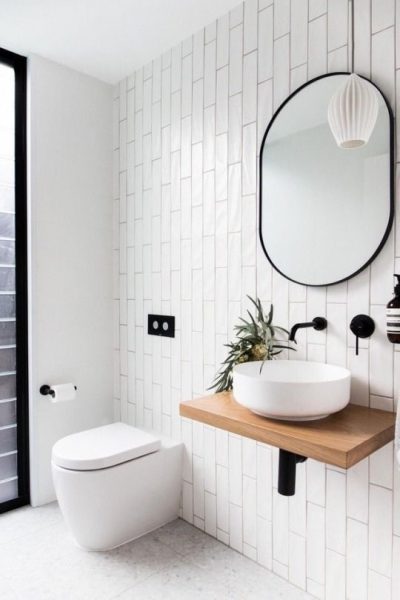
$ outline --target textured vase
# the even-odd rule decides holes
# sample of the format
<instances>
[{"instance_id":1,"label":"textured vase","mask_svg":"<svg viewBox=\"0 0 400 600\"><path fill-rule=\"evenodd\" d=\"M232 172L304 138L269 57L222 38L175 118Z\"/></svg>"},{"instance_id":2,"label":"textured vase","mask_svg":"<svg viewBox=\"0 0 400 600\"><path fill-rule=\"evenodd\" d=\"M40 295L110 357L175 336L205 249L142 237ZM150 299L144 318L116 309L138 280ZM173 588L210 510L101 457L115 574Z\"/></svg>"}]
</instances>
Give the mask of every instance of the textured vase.
<instances>
[{"instance_id":1,"label":"textured vase","mask_svg":"<svg viewBox=\"0 0 400 600\"><path fill-rule=\"evenodd\" d=\"M347 149L355 148L367 144L376 123L379 108L377 94L375 89L371 83L355 74L350 74L346 81L334 94L329 102L328 111L328 121L333 135L339 147Z\"/></svg>"}]
</instances>

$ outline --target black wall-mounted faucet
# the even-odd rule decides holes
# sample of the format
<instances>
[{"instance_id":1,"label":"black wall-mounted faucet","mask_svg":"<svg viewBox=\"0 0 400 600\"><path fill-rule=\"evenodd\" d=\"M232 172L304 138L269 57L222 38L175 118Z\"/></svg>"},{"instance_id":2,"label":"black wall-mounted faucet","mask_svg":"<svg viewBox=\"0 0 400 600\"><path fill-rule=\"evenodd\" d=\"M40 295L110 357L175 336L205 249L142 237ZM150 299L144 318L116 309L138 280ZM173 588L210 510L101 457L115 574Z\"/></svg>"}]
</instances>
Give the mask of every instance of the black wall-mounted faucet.
<instances>
[{"instance_id":1,"label":"black wall-mounted faucet","mask_svg":"<svg viewBox=\"0 0 400 600\"><path fill-rule=\"evenodd\" d=\"M362 338L362 339L369 338L374 333L375 329L375 324L373 320L369 315L361 314L357 315L351 320L350 327L351 330L356 337L356 345L355 347L357 356L359 353L359 339Z\"/></svg>"},{"instance_id":2,"label":"black wall-mounted faucet","mask_svg":"<svg viewBox=\"0 0 400 600\"><path fill-rule=\"evenodd\" d=\"M307 328L311 327L319 331L323 330L327 328L327 320L323 317L315 317L311 322L297 323L291 328L289 337L289 341L296 341L295 338L298 329Z\"/></svg>"}]
</instances>

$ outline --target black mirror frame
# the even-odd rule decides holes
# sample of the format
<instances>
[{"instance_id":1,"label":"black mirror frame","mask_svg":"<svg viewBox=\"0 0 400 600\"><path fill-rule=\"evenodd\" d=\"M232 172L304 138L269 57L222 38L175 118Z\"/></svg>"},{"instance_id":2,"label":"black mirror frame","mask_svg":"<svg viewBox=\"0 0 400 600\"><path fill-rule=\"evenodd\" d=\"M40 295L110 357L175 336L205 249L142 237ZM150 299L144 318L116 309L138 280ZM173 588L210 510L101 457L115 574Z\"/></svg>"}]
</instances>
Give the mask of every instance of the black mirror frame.
<instances>
[{"instance_id":1,"label":"black mirror frame","mask_svg":"<svg viewBox=\"0 0 400 600\"><path fill-rule=\"evenodd\" d=\"M388 111L390 131L390 171L389 175L390 179L390 212L387 226L385 232L381 241L377 248L368 261L353 273L346 277L337 281L321 284L312 284L296 281L281 271L274 263L269 256L265 246L262 234L262 164L263 150L270 130L276 119L282 110L291 100L295 96L306 87L321 79L333 76L352 74L348 72L335 72L319 76L312 79L303 84L287 97L275 112L272 117L263 136L260 148L259 157L259 222L258 226L259 232L259 236L262 248L268 260L274 269L284 277L294 283L310 287L325 287L338 284L353 278L370 265L382 250L389 236L394 220L394 194L395 190L394 183L394 118L392 109L387 98L376 84L366 77L359 75L375 87L383 99Z\"/></svg>"}]
</instances>

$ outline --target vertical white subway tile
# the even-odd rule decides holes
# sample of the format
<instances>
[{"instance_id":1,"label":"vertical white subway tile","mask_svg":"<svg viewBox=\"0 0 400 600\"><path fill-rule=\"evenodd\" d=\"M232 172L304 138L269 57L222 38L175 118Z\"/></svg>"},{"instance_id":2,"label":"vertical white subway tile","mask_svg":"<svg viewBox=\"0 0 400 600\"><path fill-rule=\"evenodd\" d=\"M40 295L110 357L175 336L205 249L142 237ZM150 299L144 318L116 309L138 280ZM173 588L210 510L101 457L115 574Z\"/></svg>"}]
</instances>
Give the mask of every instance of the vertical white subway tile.
<instances>
[{"instance_id":1,"label":"vertical white subway tile","mask_svg":"<svg viewBox=\"0 0 400 600\"><path fill-rule=\"evenodd\" d=\"M231 10L230 9L229 16L229 24L231 29L235 27L243 22L243 14L244 4L245 3L241 2L240 3Z\"/></svg>"},{"instance_id":2,"label":"vertical white subway tile","mask_svg":"<svg viewBox=\"0 0 400 600\"><path fill-rule=\"evenodd\" d=\"M248 195L256 193L256 127L255 123L244 126L243 129L243 158L242 181L242 192L244 195Z\"/></svg>"},{"instance_id":3,"label":"vertical white subway tile","mask_svg":"<svg viewBox=\"0 0 400 600\"><path fill-rule=\"evenodd\" d=\"M256 481L253 477L243 476L243 539L244 543L256 548L257 544L257 520L256 503L257 499L256 492Z\"/></svg>"},{"instance_id":4,"label":"vertical white subway tile","mask_svg":"<svg viewBox=\"0 0 400 600\"><path fill-rule=\"evenodd\" d=\"M161 97L162 111L161 115L162 117L161 122L163 127L170 124L171 100L171 68L162 71L161 90Z\"/></svg>"},{"instance_id":5,"label":"vertical white subway tile","mask_svg":"<svg viewBox=\"0 0 400 600\"><path fill-rule=\"evenodd\" d=\"M217 31L217 21L213 21L213 22L206 26L205 29L205 44L208 44L216 39Z\"/></svg>"},{"instance_id":6,"label":"vertical white subway tile","mask_svg":"<svg viewBox=\"0 0 400 600\"><path fill-rule=\"evenodd\" d=\"M191 114L192 110L192 55L185 56L182 61L182 84L181 107L181 116L184 117Z\"/></svg>"},{"instance_id":7,"label":"vertical white subway tile","mask_svg":"<svg viewBox=\"0 0 400 600\"><path fill-rule=\"evenodd\" d=\"M370 483L392 489L393 485L393 444L389 443L380 449L376 451L369 457L370 465Z\"/></svg>"},{"instance_id":8,"label":"vertical white subway tile","mask_svg":"<svg viewBox=\"0 0 400 600\"><path fill-rule=\"evenodd\" d=\"M240 233L230 233L228 237L228 297L230 301L235 300L240 301L242 296L241 279L241 238Z\"/></svg>"},{"instance_id":9,"label":"vertical white subway tile","mask_svg":"<svg viewBox=\"0 0 400 600\"><path fill-rule=\"evenodd\" d=\"M393 397L393 350L392 345L388 340L386 334L386 315L384 306L377 305L371 306L371 310L370 314L374 321L376 327L373 335L370 340L370 393L376 395L389 397Z\"/></svg>"},{"instance_id":10,"label":"vertical white subway tile","mask_svg":"<svg viewBox=\"0 0 400 600\"><path fill-rule=\"evenodd\" d=\"M215 133L218 134L226 132L228 128L228 66L217 70L216 91L216 129Z\"/></svg>"},{"instance_id":11,"label":"vertical white subway tile","mask_svg":"<svg viewBox=\"0 0 400 600\"><path fill-rule=\"evenodd\" d=\"M392 491L385 489L371 484L370 490L369 525L369 568L381 574L389 577L391 573L392 551Z\"/></svg>"},{"instance_id":12,"label":"vertical white subway tile","mask_svg":"<svg viewBox=\"0 0 400 600\"><path fill-rule=\"evenodd\" d=\"M348 27L348 0L328 0L328 51L341 47L347 43Z\"/></svg>"},{"instance_id":13,"label":"vertical white subway tile","mask_svg":"<svg viewBox=\"0 0 400 600\"><path fill-rule=\"evenodd\" d=\"M256 49L257 47L257 30L258 4L258 0L247 0L244 5L244 53L246 54Z\"/></svg>"},{"instance_id":14,"label":"vertical white subway tile","mask_svg":"<svg viewBox=\"0 0 400 600\"><path fill-rule=\"evenodd\" d=\"M400 561L400 538L397 536L393 536L393 552L392 575L392 597L391 595L392 600L395 600L400 597L400 571L399 567Z\"/></svg>"},{"instance_id":15,"label":"vertical white subway tile","mask_svg":"<svg viewBox=\"0 0 400 600\"><path fill-rule=\"evenodd\" d=\"M393 294L393 277L394 245L394 236L392 233L386 242L384 247L371 265L371 279L370 300L371 304L378 304L385 305L392 296Z\"/></svg>"},{"instance_id":16,"label":"vertical white subway tile","mask_svg":"<svg viewBox=\"0 0 400 600\"><path fill-rule=\"evenodd\" d=\"M243 52L243 26L239 25L230 31L229 67L229 94L232 95L242 91Z\"/></svg>"},{"instance_id":17,"label":"vertical white subway tile","mask_svg":"<svg viewBox=\"0 0 400 600\"><path fill-rule=\"evenodd\" d=\"M203 137L203 79L199 79L194 83L193 87L193 91L192 134L193 144L202 141Z\"/></svg>"},{"instance_id":18,"label":"vertical white subway tile","mask_svg":"<svg viewBox=\"0 0 400 600\"><path fill-rule=\"evenodd\" d=\"M291 4L291 8L290 47L290 64L292 68L305 63L307 60L307 47L308 25L308 5L307 0L292 0Z\"/></svg>"},{"instance_id":19,"label":"vertical white subway tile","mask_svg":"<svg viewBox=\"0 0 400 600\"><path fill-rule=\"evenodd\" d=\"M259 151L265 132L273 113L273 98L272 79L258 84L258 89L257 121L257 151Z\"/></svg>"},{"instance_id":20,"label":"vertical white subway tile","mask_svg":"<svg viewBox=\"0 0 400 600\"><path fill-rule=\"evenodd\" d=\"M181 89L182 69L182 62L181 43L172 49L171 60L171 93L175 92Z\"/></svg>"},{"instance_id":21,"label":"vertical white subway tile","mask_svg":"<svg viewBox=\"0 0 400 600\"><path fill-rule=\"evenodd\" d=\"M229 434L229 496L230 502L239 506L242 506L243 501L242 494L242 441L240 437L233 434Z\"/></svg>"},{"instance_id":22,"label":"vertical white subway tile","mask_svg":"<svg viewBox=\"0 0 400 600\"><path fill-rule=\"evenodd\" d=\"M202 29L193 35L193 81L196 81L204 76L204 29Z\"/></svg>"},{"instance_id":23,"label":"vertical white subway tile","mask_svg":"<svg viewBox=\"0 0 400 600\"><path fill-rule=\"evenodd\" d=\"M271 6L259 13L258 26L258 37L259 41L258 46L258 81L260 82L271 78L273 73L273 7Z\"/></svg>"},{"instance_id":24,"label":"vertical white subway tile","mask_svg":"<svg viewBox=\"0 0 400 600\"><path fill-rule=\"evenodd\" d=\"M257 444L257 514L264 519L270 521L272 520L272 457L270 448L261 444Z\"/></svg>"},{"instance_id":25,"label":"vertical white subway tile","mask_svg":"<svg viewBox=\"0 0 400 600\"><path fill-rule=\"evenodd\" d=\"M242 196L242 246L241 251L242 261L242 265L251 266L256 264L256 240L254 236L254 232L256 229L256 217L257 213L256 200L256 195Z\"/></svg>"},{"instance_id":26,"label":"vertical white subway tile","mask_svg":"<svg viewBox=\"0 0 400 600\"><path fill-rule=\"evenodd\" d=\"M294 496L289 499L289 530L292 532L304 537L306 536L307 502L306 491L306 463L299 463L296 468L296 492Z\"/></svg>"},{"instance_id":27,"label":"vertical white subway tile","mask_svg":"<svg viewBox=\"0 0 400 600\"><path fill-rule=\"evenodd\" d=\"M274 4L274 38L276 39L281 37L289 32L290 28L290 0L280 0Z\"/></svg>"},{"instance_id":28,"label":"vertical white subway tile","mask_svg":"<svg viewBox=\"0 0 400 600\"><path fill-rule=\"evenodd\" d=\"M393 109L395 100L395 43L394 28L391 27L375 34L372 38L371 57L371 75L372 79L380 88L387 98Z\"/></svg>"},{"instance_id":29,"label":"vertical white subway tile","mask_svg":"<svg viewBox=\"0 0 400 600\"><path fill-rule=\"evenodd\" d=\"M274 58L273 62L274 82L274 108L277 109L282 102L286 99L289 94L290 88L290 78L289 63L290 59L289 52L289 36L286 35L275 40L274 45Z\"/></svg>"},{"instance_id":30,"label":"vertical white subway tile","mask_svg":"<svg viewBox=\"0 0 400 600\"><path fill-rule=\"evenodd\" d=\"M257 53L254 51L244 57L243 70L243 124L251 123L251 122L256 121L257 111Z\"/></svg>"},{"instance_id":31,"label":"vertical white subway tile","mask_svg":"<svg viewBox=\"0 0 400 600\"><path fill-rule=\"evenodd\" d=\"M367 590L368 578L368 529L367 525L352 519L348 519L347 524L347 544L346 567L347 580L346 584L348 597L357 600L365 600L368 594Z\"/></svg>"},{"instance_id":32,"label":"vertical white subway tile","mask_svg":"<svg viewBox=\"0 0 400 600\"><path fill-rule=\"evenodd\" d=\"M217 24L217 70L224 66L228 64L229 56L229 14L227 14L218 19Z\"/></svg>"},{"instance_id":33,"label":"vertical white subway tile","mask_svg":"<svg viewBox=\"0 0 400 600\"><path fill-rule=\"evenodd\" d=\"M395 24L395 0L372 0L371 9L371 30L372 34L387 28Z\"/></svg>"},{"instance_id":34,"label":"vertical white subway tile","mask_svg":"<svg viewBox=\"0 0 400 600\"><path fill-rule=\"evenodd\" d=\"M145 80L143 87L143 135L147 134L151 132L152 124L151 118L152 102L151 97L152 99L152 78Z\"/></svg>"},{"instance_id":35,"label":"vertical white subway tile","mask_svg":"<svg viewBox=\"0 0 400 600\"><path fill-rule=\"evenodd\" d=\"M237 164L230 165L228 171L228 232L240 232L241 228L241 212L242 206L241 183L241 163L235 163Z\"/></svg>"},{"instance_id":36,"label":"vertical white subway tile","mask_svg":"<svg viewBox=\"0 0 400 600\"><path fill-rule=\"evenodd\" d=\"M307 552L306 556L307 564L307 577L318 583L323 585L325 582L325 513L323 508L309 502L307 508Z\"/></svg>"},{"instance_id":37,"label":"vertical white subway tile","mask_svg":"<svg viewBox=\"0 0 400 600\"><path fill-rule=\"evenodd\" d=\"M371 66L371 7L370 2L365 2L362 0L354 0L354 66L355 72L370 78Z\"/></svg>"},{"instance_id":38,"label":"vertical white subway tile","mask_svg":"<svg viewBox=\"0 0 400 600\"><path fill-rule=\"evenodd\" d=\"M218 464L216 472L217 500L217 527L225 532L229 532L229 486L228 469L224 466Z\"/></svg>"},{"instance_id":39,"label":"vertical white subway tile","mask_svg":"<svg viewBox=\"0 0 400 600\"><path fill-rule=\"evenodd\" d=\"M326 545L328 549L333 550L338 553L345 554L346 544L346 475L332 470L328 468L326 474Z\"/></svg>"},{"instance_id":40,"label":"vertical white subway tile","mask_svg":"<svg viewBox=\"0 0 400 600\"><path fill-rule=\"evenodd\" d=\"M272 569L272 524L261 517L257 517L257 562L266 568L270 570Z\"/></svg>"},{"instance_id":41,"label":"vertical white subway tile","mask_svg":"<svg viewBox=\"0 0 400 600\"><path fill-rule=\"evenodd\" d=\"M289 541L288 518L288 498L279 494L275 488L273 491L273 559L284 565L288 565L289 557Z\"/></svg>"},{"instance_id":42,"label":"vertical white subway tile","mask_svg":"<svg viewBox=\"0 0 400 600\"><path fill-rule=\"evenodd\" d=\"M325 492L326 482L325 473L326 469L324 464L309 458L306 463L307 479L307 500L320 505L321 506L325 506Z\"/></svg>"},{"instance_id":43,"label":"vertical white subway tile","mask_svg":"<svg viewBox=\"0 0 400 600\"><path fill-rule=\"evenodd\" d=\"M348 46L343 46L328 53L328 68L327 66L328 73L345 72L349 70L348 61Z\"/></svg>"},{"instance_id":44,"label":"vertical white subway tile","mask_svg":"<svg viewBox=\"0 0 400 600\"><path fill-rule=\"evenodd\" d=\"M326 340L327 340L327 361L332 364L345 367L347 363L347 322L346 305L337 303L327 303L327 316L328 324Z\"/></svg>"},{"instance_id":45,"label":"vertical white subway tile","mask_svg":"<svg viewBox=\"0 0 400 600\"><path fill-rule=\"evenodd\" d=\"M328 0L309 0L309 20L312 20L323 14L327 12L327 4Z\"/></svg>"},{"instance_id":46,"label":"vertical white subway tile","mask_svg":"<svg viewBox=\"0 0 400 600\"><path fill-rule=\"evenodd\" d=\"M204 463L203 458L193 455L193 511L196 516L204 520Z\"/></svg>"},{"instance_id":47,"label":"vertical white subway tile","mask_svg":"<svg viewBox=\"0 0 400 600\"><path fill-rule=\"evenodd\" d=\"M256 459L257 453L257 444L255 441L248 438L243 438L243 474L255 479L257 475L257 469L256 471L257 463Z\"/></svg>"},{"instance_id":48,"label":"vertical white subway tile","mask_svg":"<svg viewBox=\"0 0 400 600\"><path fill-rule=\"evenodd\" d=\"M207 107L215 103L216 89L216 42L214 41L205 46L204 73L204 106Z\"/></svg>"},{"instance_id":49,"label":"vertical white subway tile","mask_svg":"<svg viewBox=\"0 0 400 600\"><path fill-rule=\"evenodd\" d=\"M242 94L237 94L229 98L229 120L228 143L228 160L230 164L241 161L242 153Z\"/></svg>"},{"instance_id":50,"label":"vertical white subway tile","mask_svg":"<svg viewBox=\"0 0 400 600\"><path fill-rule=\"evenodd\" d=\"M182 516L184 520L190 523L193 523L193 485L183 480L182 500L182 504L183 508Z\"/></svg>"},{"instance_id":51,"label":"vertical white subway tile","mask_svg":"<svg viewBox=\"0 0 400 600\"><path fill-rule=\"evenodd\" d=\"M217 537L217 512L216 495L206 491L205 494L205 532L213 537Z\"/></svg>"},{"instance_id":52,"label":"vertical white subway tile","mask_svg":"<svg viewBox=\"0 0 400 600\"><path fill-rule=\"evenodd\" d=\"M180 149L181 127L181 96L179 91L172 94L171 99L171 151L173 152Z\"/></svg>"},{"instance_id":53,"label":"vertical white subway tile","mask_svg":"<svg viewBox=\"0 0 400 600\"><path fill-rule=\"evenodd\" d=\"M326 600L346 600L346 568L344 555L332 551L328 549L326 555Z\"/></svg>"},{"instance_id":54,"label":"vertical white subway tile","mask_svg":"<svg viewBox=\"0 0 400 600\"><path fill-rule=\"evenodd\" d=\"M305 589L306 587L306 542L305 538L293 533L289 533L289 581L300 588Z\"/></svg>"},{"instance_id":55,"label":"vertical white subway tile","mask_svg":"<svg viewBox=\"0 0 400 600\"><path fill-rule=\"evenodd\" d=\"M370 570L368 573L368 600L391 600L391 583L389 578Z\"/></svg>"},{"instance_id":56,"label":"vertical white subway tile","mask_svg":"<svg viewBox=\"0 0 400 600\"><path fill-rule=\"evenodd\" d=\"M326 73L327 69L327 35L326 14L309 23L308 55L308 75L309 79ZM332 4L332 0L330 0L330 4ZM345 0L346 4L347 6L347 0Z\"/></svg>"},{"instance_id":57,"label":"vertical white subway tile","mask_svg":"<svg viewBox=\"0 0 400 600\"><path fill-rule=\"evenodd\" d=\"M182 41L182 57L186 57L188 55L192 53L193 47L193 40L192 36L189 36L189 37Z\"/></svg>"},{"instance_id":58,"label":"vertical white subway tile","mask_svg":"<svg viewBox=\"0 0 400 600\"><path fill-rule=\"evenodd\" d=\"M220 205L222 200L223 201L227 199L228 185L228 139L226 134L221 134L216 137L216 153L215 176L216 200Z\"/></svg>"},{"instance_id":59,"label":"vertical white subway tile","mask_svg":"<svg viewBox=\"0 0 400 600\"><path fill-rule=\"evenodd\" d=\"M234 504L230 504L229 509L229 522L230 544L231 547L239 552L243 552L243 522L242 507L238 506Z\"/></svg>"},{"instance_id":60,"label":"vertical white subway tile","mask_svg":"<svg viewBox=\"0 0 400 600\"><path fill-rule=\"evenodd\" d=\"M204 176L204 192L207 187L208 198L203 202L209 201L210 197L213 198L215 188L214 181L213 184L209 189L206 184L206 178L214 177L214 174L209 174L209 170L215 169L215 106L213 105L204 110L204 130L203 153L203 169L205 173Z\"/></svg>"},{"instance_id":61,"label":"vertical white subway tile","mask_svg":"<svg viewBox=\"0 0 400 600\"><path fill-rule=\"evenodd\" d=\"M368 459L366 459L347 470L347 516L367 524L368 520L369 494L369 487L368 482L369 476Z\"/></svg>"},{"instance_id":62,"label":"vertical white subway tile","mask_svg":"<svg viewBox=\"0 0 400 600\"><path fill-rule=\"evenodd\" d=\"M213 494L216 494L216 450L215 429L207 426L204 426L204 482L205 490Z\"/></svg>"}]
</instances>

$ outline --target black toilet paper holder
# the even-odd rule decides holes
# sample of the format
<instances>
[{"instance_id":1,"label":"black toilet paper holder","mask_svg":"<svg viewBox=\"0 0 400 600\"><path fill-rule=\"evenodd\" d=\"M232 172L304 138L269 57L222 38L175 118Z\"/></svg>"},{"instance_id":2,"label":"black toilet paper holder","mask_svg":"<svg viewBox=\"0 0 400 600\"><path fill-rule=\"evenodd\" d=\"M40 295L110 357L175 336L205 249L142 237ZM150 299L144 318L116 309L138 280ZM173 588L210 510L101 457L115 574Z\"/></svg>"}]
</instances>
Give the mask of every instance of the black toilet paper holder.
<instances>
[{"instance_id":1,"label":"black toilet paper holder","mask_svg":"<svg viewBox=\"0 0 400 600\"><path fill-rule=\"evenodd\" d=\"M45 396L50 395L53 399L55 396L55 392L48 384L44 384L40 387L39 391L41 395ZM77 386L75 385L74 384L74 389L77 390Z\"/></svg>"}]
</instances>

